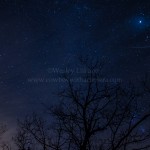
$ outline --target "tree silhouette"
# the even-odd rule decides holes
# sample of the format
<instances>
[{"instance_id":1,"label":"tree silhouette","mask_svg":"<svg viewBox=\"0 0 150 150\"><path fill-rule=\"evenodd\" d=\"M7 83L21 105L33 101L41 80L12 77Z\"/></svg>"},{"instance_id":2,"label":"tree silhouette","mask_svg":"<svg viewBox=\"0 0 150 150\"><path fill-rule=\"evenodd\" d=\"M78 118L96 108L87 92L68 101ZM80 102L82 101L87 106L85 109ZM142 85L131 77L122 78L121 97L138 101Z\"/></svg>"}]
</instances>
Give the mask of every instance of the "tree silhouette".
<instances>
[{"instance_id":1,"label":"tree silhouette","mask_svg":"<svg viewBox=\"0 0 150 150\"><path fill-rule=\"evenodd\" d=\"M140 130L141 125L146 122L147 122L150 117L150 111L141 109L140 101L143 100L146 93L145 90L139 91L135 86L131 85L115 84L108 82L105 84L101 82L103 65L98 61L80 58L80 62L86 69L85 73L80 74L80 78L82 75L82 80L77 83L72 80L72 75L66 72L63 76L66 82L66 86L63 91L59 92L58 96L62 99L59 105L51 107L46 107L47 112L51 115L55 121L55 127L51 128L53 132L50 133L47 128L49 125L34 116L31 120L26 118L23 123L21 123L23 129L29 132L42 146L44 150L52 149L61 150L117 150L140 149L148 149L150 146L147 144L150 139L150 131L145 132ZM53 134L53 139L57 139L57 142L55 142L50 138ZM147 84L143 83L144 84L143 88L147 89Z\"/></svg>"},{"instance_id":2,"label":"tree silhouette","mask_svg":"<svg viewBox=\"0 0 150 150\"><path fill-rule=\"evenodd\" d=\"M20 127L17 131L17 132L15 136L14 138L13 136L13 140L15 144L18 149L19 150L28 150L26 149L30 146L28 145L32 145L32 140L30 134L29 135L27 131L26 133L26 129L25 131L24 129Z\"/></svg>"},{"instance_id":3,"label":"tree silhouette","mask_svg":"<svg viewBox=\"0 0 150 150\"><path fill-rule=\"evenodd\" d=\"M60 150L60 147L64 144L64 140L60 138L62 137L62 131L59 127L59 129L54 128L47 123L43 118L34 113L31 116L27 116L23 121L19 121L19 129L22 133L23 130L23 144L18 140L16 142L17 145L20 144L23 146L21 147L27 147L25 146L28 142L32 143L34 142L30 142L34 139L35 140L35 144L42 148L44 150L52 149L55 150ZM30 140L29 137L27 142L27 138L24 137L25 134L30 135ZM17 134L17 139L18 139L18 135ZM19 136L20 138L20 133ZM22 138L22 134L21 135Z\"/></svg>"}]
</instances>

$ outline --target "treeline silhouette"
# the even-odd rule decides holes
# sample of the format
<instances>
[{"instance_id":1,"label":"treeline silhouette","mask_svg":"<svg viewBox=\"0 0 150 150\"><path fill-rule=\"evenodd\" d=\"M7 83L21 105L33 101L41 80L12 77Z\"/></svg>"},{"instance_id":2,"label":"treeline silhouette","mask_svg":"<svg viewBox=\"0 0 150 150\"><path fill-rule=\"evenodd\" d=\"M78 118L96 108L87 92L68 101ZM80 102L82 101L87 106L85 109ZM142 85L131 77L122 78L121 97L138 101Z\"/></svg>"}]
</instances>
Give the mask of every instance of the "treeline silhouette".
<instances>
[{"instance_id":1,"label":"treeline silhouette","mask_svg":"<svg viewBox=\"0 0 150 150\"><path fill-rule=\"evenodd\" d=\"M70 80L72 78L72 74L68 73L64 73L63 76L67 81L62 91L58 92L58 97L61 99L59 104L51 106L44 105L45 112L49 117L47 121L44 117L35 113L28 115L23 119L18 121L18 127L16 135L13 137L13 141L18 150L137 150L150 149L150 130L148 129L145 131L141 129L142 126L148 124L150 117L150 110L148 105L144 107L144 100L149 97L150 89L148 76L139 81L139 84L133 85L134 84L114 83L106 83L106 84L99 82L99 79L103 77L103 63L97 60L93 59L80 57L80 66L86 68L87 72L79 75L88 82L82 83L75 83ZM6 145L3 149L11 150L11 148Z\"/></svg>"}]
</instances>

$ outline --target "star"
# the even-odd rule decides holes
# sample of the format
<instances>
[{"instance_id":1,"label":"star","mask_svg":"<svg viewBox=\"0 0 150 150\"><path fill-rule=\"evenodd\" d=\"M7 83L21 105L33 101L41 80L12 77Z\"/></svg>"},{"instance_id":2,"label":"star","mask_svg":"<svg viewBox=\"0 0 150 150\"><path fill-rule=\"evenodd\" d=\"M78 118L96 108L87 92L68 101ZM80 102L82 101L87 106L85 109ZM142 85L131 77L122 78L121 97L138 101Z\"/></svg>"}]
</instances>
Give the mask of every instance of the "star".
<instances>
[{"instance_id":1,"label":"star","mask_svg":"<svg viewBox=\"0 0 150 150\"><path fill-rule=\"evenodd\" d=\"M142 20L139 20L139 24L142 24Z\"/></svg>"}]
</instances>

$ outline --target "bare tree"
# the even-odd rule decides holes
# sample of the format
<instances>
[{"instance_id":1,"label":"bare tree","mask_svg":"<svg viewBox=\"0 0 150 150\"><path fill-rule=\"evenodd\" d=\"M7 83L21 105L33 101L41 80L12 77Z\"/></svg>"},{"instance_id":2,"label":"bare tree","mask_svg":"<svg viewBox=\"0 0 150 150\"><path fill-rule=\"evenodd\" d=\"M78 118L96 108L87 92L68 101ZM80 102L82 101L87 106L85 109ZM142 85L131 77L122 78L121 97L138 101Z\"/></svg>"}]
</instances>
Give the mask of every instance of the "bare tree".
<instances>
[{"instance_id":1,"label":"bare tree","mask_svg":"<svg viewBox=\"0 0 150 150\"><path fill-rule=\"evenodd\" d=\"M60 150L60 148L65 142L62 138L62 129L60 128L56 128L50 125L41 117L34 113L33 115L29 116L26 117L23 121L19 121L19 128L20 132L19 133L19 138L21 134L21 140L22 140L21 144L17 139L17 145L19 142L24 148L27 143L28 139L25 135L27 134L29 136L30 134L30 140L28 141L31 141L31 139L34 139L37 145L39 145L40 148L41 146L43 150L53 149L54 150ZM22 135L22 130L23 132L23 138Z\"/></svg>"},{"instance_id":2,"label":"bare tree","mask_svg":"<svg viewBox=\"0 0 150 150\"><path fill-rule=\"evenodd\" d=\"M30 135L27 131L22 128L18 128L17 132L15 136L14 138L13 136L13 140L15 144L18 149L19 150L27 150L28 147L31 147L32 143L32 140Z\"/></svg>"},{"instance_id":3,"label":"bare tree","mask_svg":"<svg viewBox=\"0 0 150 150\"><path fill-rule=\"evenodd\" d=\"M81 63L86 67L86 73L81 77L85 83L74 83L70 74L65 74L64 77L67 82L66 89L59 93L59 95L64 101L58 106L49 109L51 114L55 117L58 122L58 126L62 129L64 133L64 137L68 142L65 149L70 149L89 150L93 150L95 146L99 142L99 149L110 150L116 150L125 149L123 150L129 149L130 145L132 147L136 143L144 143L143 141L149 140L150 133L143 133L139 131L139 127L148 119L150 118L150 111L140 112L140 106L138 106L138 100L141 100L143 94L139 92L134 86L123 86L110 83L105 84L105 85L101 83L101 74L102 64L97 61L90 61L87 59L81 59ZM94 142L97 137L98 142ZM95 70L99 70L98 72Z\"/></svg>"},{"instance_id":4,"label":"bare tree","mask_svg":"<svg viewBox=\"0 0 150 150\"><path fill-rule=\"evenodd\" d=\"M121 83L115 84L109 81L102 78L102 74L103 64L98 61L80 58L80 62L84 67L85 72L80 74L80 80L77 82L72 78L77 77L67 73L63 77L66 82L66 86L63 91L59 92L58 96L62 99L59 105L48 107L46 107L47 112L50 114L54 121L54 127L50 126L41 118L36 115L31 116L26 118L23 122L20 122L21 128L28 132L42 147L45 150L51 149L54 150L117 150L140 149L148 149L149 145L147 144L150 139L150 131L144 132L139 129L143 123L149 121L150 115L149 110L143 110L139 104L139 101L144 100L145 93L141 92L136 88L132 85L121 85ZM101 83L107 81L107 84Z\"/></svg>"},{"instance_id":5,"label":"bare tree","mask_svg":"<svg viewBox=\"0 0 150 150\"><path fill-rule=\"evenodd\" d=\"M32 138L36 140L39 145L44 149L42 150L47 150L48 148L48 138L49 140L48 134L49 132L46 124L43 118L39 117L38 115L34 113L32 116L27 116L23 122L19 121L19 125L21 132L23 129L25 136L26 134L31 135ZM26 139L25 141L22 141L26 143Z\"/></svg>"}]
</instances>

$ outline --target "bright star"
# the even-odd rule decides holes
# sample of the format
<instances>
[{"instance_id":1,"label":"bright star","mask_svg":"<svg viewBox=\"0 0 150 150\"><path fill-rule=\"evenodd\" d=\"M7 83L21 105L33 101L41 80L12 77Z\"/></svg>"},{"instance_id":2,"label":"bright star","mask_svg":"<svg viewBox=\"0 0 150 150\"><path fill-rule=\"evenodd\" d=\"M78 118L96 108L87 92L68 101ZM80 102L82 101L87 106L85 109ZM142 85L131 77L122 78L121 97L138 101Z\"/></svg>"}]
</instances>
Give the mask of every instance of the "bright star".
<instances>
[{"instance_id":1,"label":"bright star","mask_svg":"<svg viewBox=\"0 0 150 150\"><path fill-rule=\"evenodd\" d=\"M142 20L139 20L140 25L142 22Z\"/></svg>"}]
</instances>

